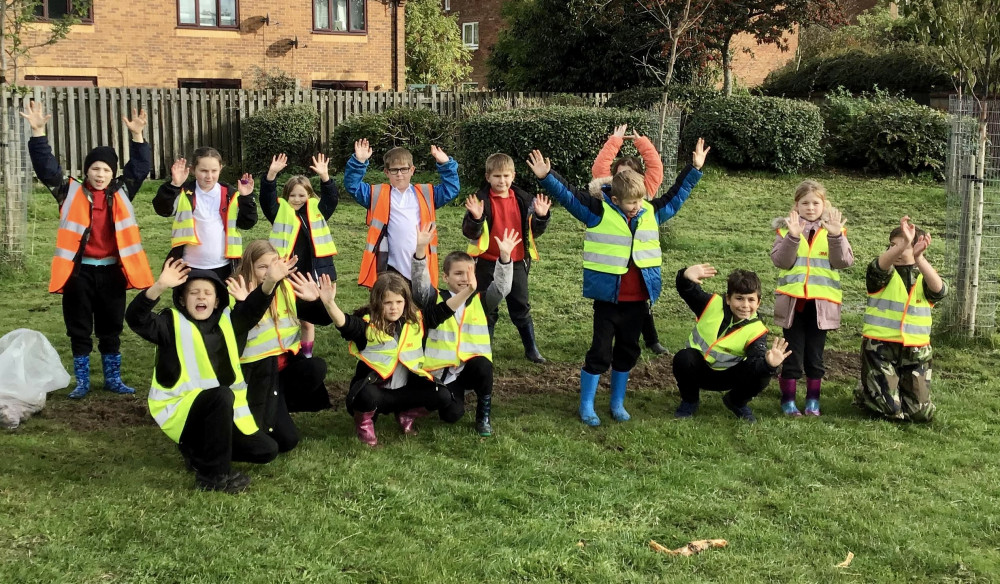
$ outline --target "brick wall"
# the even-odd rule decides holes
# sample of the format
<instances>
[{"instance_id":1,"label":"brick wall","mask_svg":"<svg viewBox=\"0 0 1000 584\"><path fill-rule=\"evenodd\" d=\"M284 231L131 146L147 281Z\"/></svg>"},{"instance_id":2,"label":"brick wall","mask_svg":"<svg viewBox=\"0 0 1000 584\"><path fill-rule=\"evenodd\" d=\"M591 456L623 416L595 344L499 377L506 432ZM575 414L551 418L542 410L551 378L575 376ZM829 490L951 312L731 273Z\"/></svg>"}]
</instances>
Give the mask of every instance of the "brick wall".
<instances>
[{"instance_id":1,"label":"brick wall","mask_svg":"<svg viewBox=\"0 0 1000 584\"><path fill-rule=\"evenodd\" d=\"M479 22L479 47L473 51L473 57L471 63L473 70L471 81L477 82L481 88L486 88L487 60L491 47L496 43L499 31L503 26L501 15L502 0L450 0L450 11L446 11L446 14L457 14L460 28L462 23L471 22Z\"/></svg>"},{"instance_id":2,"label":"brick wall","mask_svg":"<svg viewBox=\"0 0 1000 584\"><path fill-rule=\"evenodd\" d=\"M758 45L752 35L742 34L735 37L732 42L733 59L732 64L734 78L743 86L752 87L761 84L769 72L781 67L795 56L795 52L798 46L798 29L792 34L786 34L785 38L790 50L783 52L773 45ZM750 53L745 52L744 49L750 49Z\"/></svg>"}]
</instances>

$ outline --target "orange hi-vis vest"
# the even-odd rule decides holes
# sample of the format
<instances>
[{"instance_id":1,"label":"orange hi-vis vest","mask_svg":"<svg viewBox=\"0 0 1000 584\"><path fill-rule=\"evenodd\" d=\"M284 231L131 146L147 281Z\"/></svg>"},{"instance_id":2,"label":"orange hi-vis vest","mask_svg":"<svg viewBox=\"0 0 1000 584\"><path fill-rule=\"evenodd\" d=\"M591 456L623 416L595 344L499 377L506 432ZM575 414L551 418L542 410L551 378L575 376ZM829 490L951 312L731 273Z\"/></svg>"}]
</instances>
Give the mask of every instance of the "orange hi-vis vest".
<instances>
[{"instance_id":1,"label":"orange hi-vis vest","mask_svg":"<svg viewBox=\"0 0 1000 584\"><path fill-rule=\"evenodd\" d=\"M391 187L388 183L377 186L373 185L370 204L366 218L368 226L366 244L362 258L358 283L371 289L377 278L378 248L382 243L389 220L391 193ZM420 222L425 225L436 220L436 216L433 195L433 186L429 184L413 186L419 202ZM427 260L432 284L436 289L438 285L438 260L437 253L438 237L436 231L429 245Z\"/></svg>"},{"instance_id":2,"label":"orange hi-vis vest","mask_svg":"<svg viewBox=\"0 0 1000 584\"><path fill-rule=\"evenodd\" d=\"M76 259L80 252L84 237L91 227L92 213L92 196L78 180L71 178L67 195L60 209L60 219L56 241L56 246L51 265L49 292L61 293L76 266ZM121 267L126 278L128 288L147 288L153 285L154 281L145 251L142 246L140 233L135 217L134 209L124 189L120 189L113 194L112 210L115 229L115 237Z\"/></svg>"}]
</instances>

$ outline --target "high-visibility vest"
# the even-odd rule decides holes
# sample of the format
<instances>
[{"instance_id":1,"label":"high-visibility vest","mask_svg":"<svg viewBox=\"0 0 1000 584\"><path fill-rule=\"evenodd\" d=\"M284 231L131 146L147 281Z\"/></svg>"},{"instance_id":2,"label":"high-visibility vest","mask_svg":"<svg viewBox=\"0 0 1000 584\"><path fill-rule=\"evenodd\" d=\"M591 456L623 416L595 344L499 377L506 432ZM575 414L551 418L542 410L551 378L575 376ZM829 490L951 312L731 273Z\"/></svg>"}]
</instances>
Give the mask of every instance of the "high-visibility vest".
<instances>
[{"instance_id":1,"label":"high-visibility vest","mask_svg":"<svg viewBox=\"0 0 1000 584\"><path fill-rule=\"evenodd\" d=\"M301 324L297 317L295 294L290 282L283 280L279 284L272 301L275 311L268 310L260 322L249 331L245 347L240 358L240 363L249 363L290 351L297 354L300 348L301 334ZM275 319L274 312L278 313Z\"/></svg>"},{"instance_id":2,"label":"high-visibility vest","mask_svg":"<svg viewBox=\"0 0 1000 584\"><path fill-rule=\"evenodd\" d=\"M627 221L615 207L603 201L603 214L601 222L595 226L587 228L584 239L583 252L583 268L615 275L626 274L630 258L638 268L659 267L662 261L658 228L653 207L648 201L642 200L642 209L646 210L641 215L634 236Z\"/></svg>"},{"instance_id":3,"label":"high-visibility vest","mask_svg":"<svg viewBox=\"0 0 1000 584\"><path fill-rule=\"evenodd\" d=\"M422 317L419 317L417 322L404 324L398 341L392 336L379 331L369 324L366 330L366 347L359 352L356 345L353 341L349 343L349 353L368 365L383 379L390 379L398 363L402 364L410 371L428 379L433 378L423 367L424 358ZM363 319L368 323L370 319L367 314Z\"/></svg>"},{"instance_id":4,"label":"high-visibility vest","mask_svg":"<svg viewBox=\"0 0 1000 584\"><path fill-rule=\"evenodd\" d=\"M478 239L468 239L469 244L467 248L467 253L473 257L477 257L488 250L490 243L490 235L488 221L484 220L482 234ZM527 248L528 256L534 261L538 261L539 257L531 227L533 216L529 215L528 219Z\"/></svg>"},{"instance_id":5,"label":"high-visibility vest","mask_svg":"<svg viewBox=\"0 0 1000 584\"><path fill-rule=\"evenodd\" d=\"M492 361L491 345L487 317L481 301L481 294L477 293L471 302L465 306L461 321L451 317L436 328L432 328L428 332L424 355L423 369L430 371L456 366L477 356L483 356ZM442 303L442 298L439 293L437 301Z\"/></svg>"},{"instance_id":6,"label":"high-visibility vest","mask_svg":"<svg viewBox=\"0 0 1000 584\"><path fill-rule=\"evenodd\" d=\"M919 275L911 289L907 290L901 277L893 267L893 272L889 283L881 290L869 294L862 333L863 337L917 347L929 345L932 326L931 310L934 304L928 301L924 293L923 274Z\"/></svg>"},{"instance_id":7,"label":"high-visibility vest","mask_svg":"<svg viewBox=\"0 0 1000 584\"><path fill-rule=\"evenodd\" d=\"M284 257L289 255L293 249L301 227L301 222L296 212L286 200L278 198L278 209L269 238L270 243L275 247L279 256ZM306 213L310 228L310 236L315 257L329 257L337 254L337 250L328 224L318 209L318 201L311 197L306 204Z\"/></svg>"},{"instance_id":8,"label":"high-visibility vest","mask_svg":"<svg viewBox=\"0 0 1000 584\"><path fill-rule=\"evenodd\" d=\"M195 223L192 203L193 193L182 189L178 199L171 234L171 249L184 245L200 245L195 228ZM239 259L242 255L242 236L236 225L238 213L239 192L229 199L226 214L225 243L225 257L229 259ZM220 185L223 201L228 195L227 188Z\"/></svg>"},{"instance_id":9,"label":"high-visibility vest","mask_svg":"<svg viewBox=\"0 0 1000 584\"><path fill-rule=\"evenodd\" d=\"M363 253L358 284L371 288L377 279L377 248L381 241L389 220L391 193L391 186L387 184L371 187L371 199L366 218L368 226L366 245ZM432 185L412 185L418 197L421 224L427 224L436 220ZM427 250L427 261L432 285L436 288L438 284L438 265L437 252L438 238L436 230Z\"/></svg>"},{"instance_id":10,"label":"high-visibility vest","mask_svg":"<svg viewBox=\"0 0 1000 584\"><path fill-rule=\"evenodd\" d=\"M159 384L155 367L148 398L148 405L151 415L163 431L175 442L179 442L188 415L195 398L204 390L218 387L220 383L207 353L202 335L193 323L181 315L178 310L171 308L176 353L180 367L180 373L175 385L166 388ZM230 365L235 376L234 383L229 386L235 397L233 405L233 422L243 434L249 435L258 431L246 399L247 386L242 375L235 337L230 318L230 309L226 307L219 322L227 348Z\"/></svg>"},{"instance_id":11,"label":"high-visibility vest","mask_svg":"<svg viewBox=\"0 0 1000 584\"><path fill-rule=\"evenodd\" d=\"M92 196L78 180L71 178L66 197L60 209L60 220L57 234L56 247L51 264L49 291L55 293L61 292L75 268L75 260L80 251L83 235L90 229L92 220ZM155 282L143 247L134 209L123 187L115 192L112 198L112 216L115 228L115 237L121 267L126 278L128 288L148 288Z\"/></svg>"},{"instance_id":12,"label":"high-visibility vest","mask_svg":"<svg viewBox=\"0 0 1000 584\"><path fill-rule=\"evenodd\" d=\"M830 266L828 235L827 229L820 227L810 244L806 237L801 237L794 266L790 269L780 271L776 292L797 298L826 300L839 304L843 303L839 272ZM785 237L789 231L786 227L777 231L781 237Z\"/></svg>"},{"instance_id":13,"label":"high-visibility vest","mask_svg":"<svg viewBox=\"0 0 1000 584\"><path fill-rule=\"evenodd\" d=\"M738 364L745 358L747 348L760 337L766 335L768 330L755 313L745 325L719 337L719 330L725 316L723 300L720 295L714 294L699 317L689 337L689 347L700 351L708 364L715 370L724 370Z\"/></svg>"}]
</instances>

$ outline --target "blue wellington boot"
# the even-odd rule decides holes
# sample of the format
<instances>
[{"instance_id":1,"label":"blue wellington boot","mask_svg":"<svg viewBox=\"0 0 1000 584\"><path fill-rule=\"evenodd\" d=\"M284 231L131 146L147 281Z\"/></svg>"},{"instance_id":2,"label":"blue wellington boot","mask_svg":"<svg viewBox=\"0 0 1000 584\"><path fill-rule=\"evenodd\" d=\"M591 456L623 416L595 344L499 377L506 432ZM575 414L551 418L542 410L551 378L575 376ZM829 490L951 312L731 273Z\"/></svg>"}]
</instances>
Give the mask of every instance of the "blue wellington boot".
<instances>
[{"instance_id":1,"label":"blue wellington boot","mask_svg":"<svg viewBox=\"0 0 1000 584\"><path fill-rule=\"evenodd\" d=\"M581 370L581 382L580 395L579 416L584 423L590 426L600 426L600 420L594 409L594 403L598 384L600 376Z\"/></svg>"},{"instance_id":2,"label":"blue wellington boot","mask_svg":"<svg viewBox=\"0 0 1000 584\"><path fill-rule=\"evenodd\" d=\"M76 380L76 387L71 392L68 397L74 399L80 399L84 397L89 393L90 387L90 358L88 354L81 356L74 356L73 365L74 363L74 373Z\"/></svg>"},{"instance_id":3,"label":"blue wellington boot","mask_svg":"<svg viewBox=\"0 0 1000 584\"><path fill-rule=\"evenodd\" d=\"M610 405L612 416L616 421L622 422L630 420L630 416L624 408L624 400L630 372L626 371L619 371L612 369L611 374L611 394Z\"/></svg>"},{"instance_id":4,"label":"blue wellington boot","mask_svg":"<svg viewBox=\"0 0 1000 584\"><path fill-rule=\"evenodd\" d=\"M114 354L102 354L102 361L104 380L104 387L109 391L119 394L134 394L136 390L124 384L121 378L121 353Z\"/></svg>"}]
</instances>

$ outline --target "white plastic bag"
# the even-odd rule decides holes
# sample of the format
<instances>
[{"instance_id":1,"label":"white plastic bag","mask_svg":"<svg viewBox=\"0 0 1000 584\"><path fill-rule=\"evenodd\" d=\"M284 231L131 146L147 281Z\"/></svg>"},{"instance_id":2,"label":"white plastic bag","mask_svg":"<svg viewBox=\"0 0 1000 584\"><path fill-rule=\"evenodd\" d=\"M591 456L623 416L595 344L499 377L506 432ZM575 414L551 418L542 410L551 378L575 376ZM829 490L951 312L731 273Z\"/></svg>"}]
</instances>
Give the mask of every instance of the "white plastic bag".
<instances>
[{"instance_id":1,"label":"white plastic bag","mask_svg":"<svg viewBox=\"0 0 1000 584\"><path fill-rule=\"evenodd\" d=\"M13 428L33 413L39 411L45 404L46 393L64 388L69 384L70 376L63 366L57 352L42 333L28 329L16 329L0 338L0 426Z\"/></svg>"}]
</instances>

